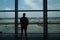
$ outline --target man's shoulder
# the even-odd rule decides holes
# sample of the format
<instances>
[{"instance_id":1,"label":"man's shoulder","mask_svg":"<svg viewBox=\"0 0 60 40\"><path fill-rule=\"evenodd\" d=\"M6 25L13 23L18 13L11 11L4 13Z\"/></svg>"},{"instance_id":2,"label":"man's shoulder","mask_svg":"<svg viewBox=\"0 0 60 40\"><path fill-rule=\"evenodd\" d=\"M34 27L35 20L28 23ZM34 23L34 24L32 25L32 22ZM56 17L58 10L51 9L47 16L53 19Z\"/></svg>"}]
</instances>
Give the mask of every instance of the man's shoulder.
<instances>
[{"instance_id":1,"label":"man's shoulder","mask_svg":"<svg viewBox=\"0 0 60 40\"><path fill-rule=\"evenodd\" d=\"M19 19L24 19L28 20L28 18L26 17L22 17Z\"/></svg>"},{"instance_id":2,"label":"man's shoulder","mask_svg":"<svg viewBox=\"0 0 60 40\"><path fill-rule=\"evenodd\" d=\"M25 19L28 19L26 16Z\"/></svg>"},{"instance_id":3,"label":"man's shoulder","mask_svg":"<svg viewBox=\"0 0 60 40\"><path fill-rule=\"evenodd\" d=\"M19 18L22 19L24 17Z\"/></svg>"}]
</instances>

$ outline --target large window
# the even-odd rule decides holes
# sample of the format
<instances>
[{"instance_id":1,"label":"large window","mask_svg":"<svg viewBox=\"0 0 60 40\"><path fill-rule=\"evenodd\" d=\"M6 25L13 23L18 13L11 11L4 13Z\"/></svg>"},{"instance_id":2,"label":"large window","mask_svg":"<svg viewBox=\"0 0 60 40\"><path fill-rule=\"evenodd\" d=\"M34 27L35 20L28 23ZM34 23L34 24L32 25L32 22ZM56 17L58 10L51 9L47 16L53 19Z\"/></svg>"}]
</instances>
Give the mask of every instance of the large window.
<instances>
[{"instance_id":1,"label":"large window","mask_svg":"<svg viewBox=\"0 0 60 40\"><path fill-rule=\"evenodd\" d=\"M47 35L50 33L57 33L55 34L60 33L59 30L60 32L60 0L0 0L0 34L1 32L4 33L14 33L18 34L19 33L20 35L21 31L20 33L21 29L19 28L21 27L19 23L20 21L20 19L18 18L22 17L22 14L25 13L26 13L26 16L29 20L28 31L27 29L28 35L30 33L34 33L39 34L37 33L42 34L40 33L44 34L44 38L45 38L49 37Z\"/></svg>"},{"instance_id":2,"label":"large window","mask_svg":"<svg viewBox=\"0 0 60 40\"><path fill-rule=\"evenodd\" d=\"M60 6L59 8L60 4L60 1L59 3L60 0L52 0L48 0L48 5L47 5L49 12L48 10L48 14L47 17L48 15L48 20L47 20L49 24L48 25L48 33L56 33L56 34L60 33L59 30L60 30L59 26L60 28L60 20L59 22L60 18Z\"/></svg>"}]
</instances>

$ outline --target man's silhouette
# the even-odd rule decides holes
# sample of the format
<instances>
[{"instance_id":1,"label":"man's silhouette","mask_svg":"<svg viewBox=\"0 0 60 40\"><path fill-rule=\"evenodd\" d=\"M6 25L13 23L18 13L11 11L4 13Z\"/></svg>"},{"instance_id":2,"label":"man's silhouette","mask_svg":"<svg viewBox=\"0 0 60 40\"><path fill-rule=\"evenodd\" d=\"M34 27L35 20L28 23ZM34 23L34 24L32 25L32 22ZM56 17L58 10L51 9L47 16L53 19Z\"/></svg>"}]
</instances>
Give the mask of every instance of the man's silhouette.
<instances>
[{"instance_id":1,"label":"man's silhouette","mask_svg":"<svg viewBox=\"0 0 60 40\"><path fill-rule=\"evenodd\" d=\"M26 39L27 40L27 32L28 20L25 16L27 14L23 13L23 17L20 18L21 28L21 40L22 40L23 33L23 29L25 31L25 35Z\"/></svg>"}]
</instances>

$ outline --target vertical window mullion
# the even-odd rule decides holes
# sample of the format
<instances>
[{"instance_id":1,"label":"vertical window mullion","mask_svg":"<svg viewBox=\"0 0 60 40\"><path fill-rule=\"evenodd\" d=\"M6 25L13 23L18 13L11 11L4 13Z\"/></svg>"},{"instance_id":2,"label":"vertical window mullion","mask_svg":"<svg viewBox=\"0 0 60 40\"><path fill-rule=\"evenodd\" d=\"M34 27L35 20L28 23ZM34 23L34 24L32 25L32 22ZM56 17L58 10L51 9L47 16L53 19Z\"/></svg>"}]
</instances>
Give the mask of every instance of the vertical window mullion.
<instances>
[{"instance_id":1,"label":"vertical window mullion","mask_svg":"<svg viewBox=\"0 0 60 40\"><path fill-rule=\"evenodd\" d=\"M16 40L18 40L18 0L15 0L15 36Z\"/></svg>"},{"instance_id":2,"label":"vertical window mullion","mask_svg":"<svg viewBox=\"0 0 60 40\"><path fill-rule=\"evenodd\" d=\"M47 28L48 30L47 21L47 0L43 0L43 7L44 13L43 11L44 19L44 40L47 40L48 38L48 32Z\"/></svg>"}]
</instances>

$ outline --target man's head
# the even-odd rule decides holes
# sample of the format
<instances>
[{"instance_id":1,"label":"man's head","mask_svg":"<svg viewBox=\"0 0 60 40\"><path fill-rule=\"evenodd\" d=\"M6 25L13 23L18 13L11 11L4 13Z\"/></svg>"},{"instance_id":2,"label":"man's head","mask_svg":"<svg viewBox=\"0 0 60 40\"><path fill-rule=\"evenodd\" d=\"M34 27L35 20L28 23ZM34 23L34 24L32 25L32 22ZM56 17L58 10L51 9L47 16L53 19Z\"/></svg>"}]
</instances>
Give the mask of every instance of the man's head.
<instances>
[{"instance_id":1,"label":"man's head","mask_svg":"<svg viewBox=\"0 0 60 40\"><path fill-rule=\"evenodd\" d=\"M23 13L23 17L25 17L25 15L27 14Z\"/></svg>"}]
</instances>

